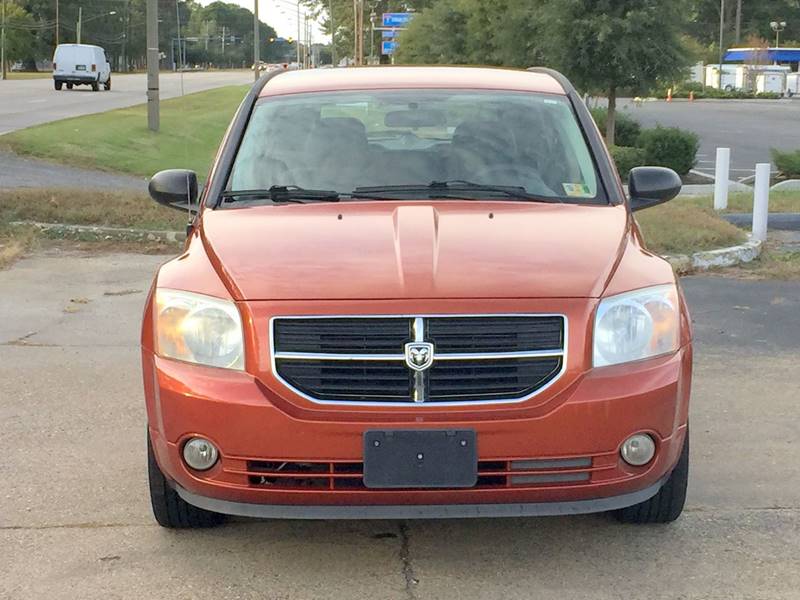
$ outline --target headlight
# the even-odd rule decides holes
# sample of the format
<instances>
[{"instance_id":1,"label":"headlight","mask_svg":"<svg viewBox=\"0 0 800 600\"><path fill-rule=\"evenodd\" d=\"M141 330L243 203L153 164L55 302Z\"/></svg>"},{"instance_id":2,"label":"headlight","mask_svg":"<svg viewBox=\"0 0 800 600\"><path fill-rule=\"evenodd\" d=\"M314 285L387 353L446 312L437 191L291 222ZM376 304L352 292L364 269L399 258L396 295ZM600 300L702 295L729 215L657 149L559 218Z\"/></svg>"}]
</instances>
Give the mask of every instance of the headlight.
<instances>
[{"instance_id":1,"label":"headlight","mask_svg":"<svg viewBox=\"0 0 800 600\"><path fill-rule=\"evenodd\" d=\"M593 363L595 367L617 364L656 356L676 351L679 344L679 325L680 321L677 288L673 285L662 285L606 298L601 301L595 317L594 334Z\"/></svg>"},{"instance_id":2,"label":"headlight","mask_svg":"<svg viewBox=\"0 0 800 600\"><path fill-rule=\"evenodd\" d=\"M238 309L232 302L193 293L166 289L156 289L156 327L157 353L161 356L211 366L242 370L244 366L243 338L241 319Z\"/></svg>"}]
</instances>

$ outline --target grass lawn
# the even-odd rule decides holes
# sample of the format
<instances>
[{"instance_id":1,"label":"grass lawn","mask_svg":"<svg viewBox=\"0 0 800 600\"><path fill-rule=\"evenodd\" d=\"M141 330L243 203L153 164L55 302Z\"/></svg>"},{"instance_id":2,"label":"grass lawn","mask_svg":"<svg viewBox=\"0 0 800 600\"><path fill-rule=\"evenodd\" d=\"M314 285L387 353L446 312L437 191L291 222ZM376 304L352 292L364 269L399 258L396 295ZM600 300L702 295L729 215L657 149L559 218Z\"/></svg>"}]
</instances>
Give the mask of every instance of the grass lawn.
<instances>
[{"instance_id":1,"label":"grass lawn","mask_svg":"<svg viewBox=\"0 0 800 600\"><path fill-rule=\"evenodd\" d=\"M15 189L13 190L0 190L0 224L26 220L39 222L122 227L142 229L179 231L184 228L188 220L187 214L158 205L146 195L137 192L117 191L52 190L42 189Z\"/></svg>"},{"instance_id":2,"label":"grass lawn","mask_svg":"<svg viewBox=\"0 0 800 600\"><path fill-rule=\"evenodd\" d=\"M134 192L103 192L72 190L37 190L0 190L0 269L7 267L26 252L45 242L35 229L12 227L8 223L15 221L37 221L41 222L123 227L140 229L181 231L189 220L187 215L158 205L145 195ZM170 252L178 249L160 244L139 244L119 242L100 243L96 242L81 243L82 248L103 248L107 250L149 252Z\"/></svg>"},{"instance_id":3,"label":"grass lawn","mask_svg":"<svg viewBox=\"0 0 800 600\"><path fill-rule=\"evenodd\" d=\"M706 250L734 245L746 240L745 232L716 215L712 209L704 207L693 199L682 198L636 213L636 218L641 228L648 247L652 252L672 254L687 254L695 251Z\"/></svg>"},{"instance_id":4,"label":"grass lawn","mask_svg":"<svg viewBox=\"0 0 800 600\"><path fill-rule=\"evenodd\" d=\"M778 192L770 191L769 206L770 212L800 212L800 191L787 192ZM753 204L753 193L735 193L729 195L728 208L722 212L729 213L748 213L752 212ZM684 203L703 208L713 209L713 196L699 196L697 197L682 197L670 203Z\"/></svg>"},{"instance_id":5,"label":"grass lawn","mask_svg":"<svg viewBox=\"0 0 800 600\"><path fill-rule=\"evenodd\" d=\"M221 139L238 105L250 86L230 86L167 100L161 102L161 131L155 134L147 129L146 105L142 105L48 123L4 135L0 140L0 144L19 154L35 156L81 167L96 168L147 176L166 168L188 168L196 171L201 179L205 177Z\"/></svg>"},{"instance_id":6,"label":"grass lawn","mask_svg":"<svg viewBox=\"0 0 800 600\"><path fill-rule=\"evenodd\" d=\"M14 80L39 79L52 78L52 72L12 72L8 71L7 74L7 80Z\"/></svg>"}]
</instances>

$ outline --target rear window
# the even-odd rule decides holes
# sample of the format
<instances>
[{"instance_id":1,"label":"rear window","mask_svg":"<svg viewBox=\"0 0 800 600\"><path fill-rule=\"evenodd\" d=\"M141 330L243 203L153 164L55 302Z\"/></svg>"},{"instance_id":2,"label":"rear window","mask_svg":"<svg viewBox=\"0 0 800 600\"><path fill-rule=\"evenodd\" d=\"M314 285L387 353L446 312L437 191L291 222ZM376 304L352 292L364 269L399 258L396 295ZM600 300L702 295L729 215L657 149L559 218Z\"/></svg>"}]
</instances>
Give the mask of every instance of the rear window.
<instances>
[{"instance_id":1,"label":"rear window","mask_svg":"<svg viewBox=\"0 0 800 600\"><path fill-rule=\"evenodd\" d=\"M349 193L359 187L395 185L427 185L434 181L462 180L480 184L524 187L527 193L573 201L602 200L596 167L568 99L558 96L517 91L425 90L387 90L301 94L261 99L255 107L238 152L227 187L230 191L263 189L287 185Z\"/></svg>"}]
</instances>

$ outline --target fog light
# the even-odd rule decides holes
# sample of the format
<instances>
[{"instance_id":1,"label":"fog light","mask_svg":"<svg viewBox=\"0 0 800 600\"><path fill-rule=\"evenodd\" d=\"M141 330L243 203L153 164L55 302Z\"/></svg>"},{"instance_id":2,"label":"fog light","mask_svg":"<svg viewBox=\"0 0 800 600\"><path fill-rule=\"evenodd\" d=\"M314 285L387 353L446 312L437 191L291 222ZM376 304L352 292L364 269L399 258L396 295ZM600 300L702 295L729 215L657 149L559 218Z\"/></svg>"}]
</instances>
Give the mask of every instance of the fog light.
<instances>
[{"instance_id":1,"label":"fog light","mask_svg":"<svg viewBox=\"0 0 800 600\"><path fill-rule=\"evenodd\" d=\"M184 445L183 452L183 457L188 466L196 470L202 471L211 468L216 462L218 458L218 451L214 445L209 441L203 438L192 438Z\"/></svg>"},{"instance_id":2,"label":"fog light","mask_svg":"<svg viewBox=\"0 0 800 600\"><path fill-rule=\"evenodd\" d=\"M646 434L635 434L626 440L623 444L620 451L623 460L629 464L635 466L642 466L651 461L655 453L655 443L651 436Z\"/></svg>"}]
</instances>

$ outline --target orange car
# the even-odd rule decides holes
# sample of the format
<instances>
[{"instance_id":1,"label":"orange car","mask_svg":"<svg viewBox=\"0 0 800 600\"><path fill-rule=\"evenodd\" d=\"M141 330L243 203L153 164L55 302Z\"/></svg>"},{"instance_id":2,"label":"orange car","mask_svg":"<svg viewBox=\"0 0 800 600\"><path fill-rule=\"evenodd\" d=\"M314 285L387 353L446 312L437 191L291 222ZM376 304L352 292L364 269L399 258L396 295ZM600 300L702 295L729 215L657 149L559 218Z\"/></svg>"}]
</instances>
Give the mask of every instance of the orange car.
<instances>
[{"instance_id":1,"label":"orange car","mask_svg":"<svg viewBox=\"0 0 800 600\"><path fill-rule=\"evenodd\" d=\"M632 212L674 198L682 185L674 171L653 167L634 168L629 177L629 200L590 113L568 81L555 71L433 67L382 67L269 73L253 86L231 123L199 200L196 174L182 169L159 172L150 182L150 194L160 203L194 212L184 252L159 269L145 307L141 343L148 425L150 490L156 521L166 527L209 526L229 515L275 518L417 518L552 515L613 511L626 522L667 522L678 518L684 504L688 471L688 414L692 360L690 319L678 281L668 263L645 248Z\"/></svg>"}]
</instances>

